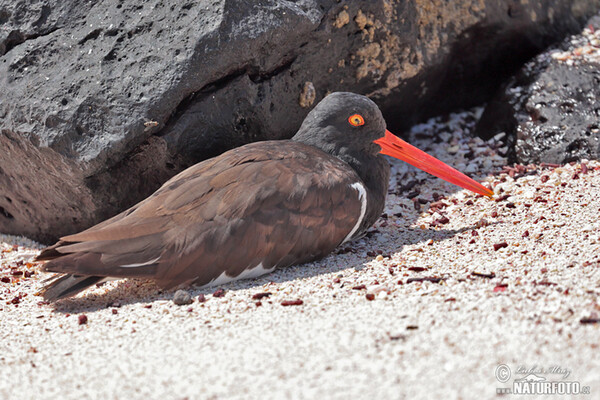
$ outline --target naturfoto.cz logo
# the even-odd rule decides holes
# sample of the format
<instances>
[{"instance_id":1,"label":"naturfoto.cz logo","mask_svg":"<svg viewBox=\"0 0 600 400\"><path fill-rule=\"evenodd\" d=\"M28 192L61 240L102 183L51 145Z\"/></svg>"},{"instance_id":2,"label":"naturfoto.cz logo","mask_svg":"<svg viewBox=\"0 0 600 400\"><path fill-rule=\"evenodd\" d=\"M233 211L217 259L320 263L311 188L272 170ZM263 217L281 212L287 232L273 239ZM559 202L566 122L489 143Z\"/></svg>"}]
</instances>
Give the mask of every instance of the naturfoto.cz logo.
<instances>
[{"instance_id":1,"label":"naturfoto.cz logo","mask_svg":"<svg viewBox=\"0 0 600 400\"><path fill-rule=\"evenodd\" d=\"M556 366L546 369L540 367L526 368L521 366L515 371L515 375L524 376L521 378L515 378L511 387L496 388L496 394L530 395L569 395L590 394L590 390L589 386L583 386L577 381L567 381L566 379L572 372L568 369ZM496 367L495 374L497 380L502 383L507 383L510 379L512 375L511 369L505 364L501 364ZM542 374L551 375L559 375L563 380L549 380Z\"/></svg>"}]
</instances>

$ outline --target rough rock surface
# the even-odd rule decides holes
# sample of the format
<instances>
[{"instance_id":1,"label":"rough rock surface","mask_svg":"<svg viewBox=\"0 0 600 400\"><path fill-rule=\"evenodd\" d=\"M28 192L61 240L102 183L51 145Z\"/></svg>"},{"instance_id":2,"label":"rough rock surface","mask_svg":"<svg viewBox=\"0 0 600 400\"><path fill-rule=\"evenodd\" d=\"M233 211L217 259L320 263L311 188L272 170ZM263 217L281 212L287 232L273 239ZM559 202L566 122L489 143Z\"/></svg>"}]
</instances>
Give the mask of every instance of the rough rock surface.
<instances>
[{"instance_id":1,"label":"rough rock surface","mask_svg":"<svg viewBox=\"0 0 600 400\"><path fill-rule=\"evenodd\" d=\"M544 162L561 164L582 159L599 159L600 152L600 17L594 17L583 32L570 38L554 49L546 51L527 64L499 90L498 94L489 102L478 124L477 133L485 139L503 131L509 134L509 140L513 146L509 152L512 161L524 164Z\"/></svg>"},{"instance_id":2,"label":"rough rock surface","mask_svg":"<svg viewBox=\"0 0 600 400\"><path fill-rule=\"evenodd\" d=\"M184 167L225 150L255 140L291 137L310 108L329 91L347 90L370 95L382 108L391 128L400 129L430 115L483 101L526 58L569 32L574 32L600 5L598 0L549 0L534 2L510 0L410 1L259 0L254 2L137 0L133 1L102 0L97 2L0 0L0 142L0 231L26 235L45 242L93 224L139 201Z\"/></svg>"}]
</instances>

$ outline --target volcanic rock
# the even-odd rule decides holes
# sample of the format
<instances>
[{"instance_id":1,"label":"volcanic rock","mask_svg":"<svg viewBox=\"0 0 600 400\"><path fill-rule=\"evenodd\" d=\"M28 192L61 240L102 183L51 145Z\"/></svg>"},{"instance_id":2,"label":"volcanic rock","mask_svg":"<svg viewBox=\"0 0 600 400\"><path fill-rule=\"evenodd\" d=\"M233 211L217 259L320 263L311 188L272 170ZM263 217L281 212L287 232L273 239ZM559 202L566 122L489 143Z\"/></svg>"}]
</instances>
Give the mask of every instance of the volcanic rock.
<instances>
[{"instance_id":1,"label":"volcanic rock","mask_svg":"<svg viewBox=\"0 0 600 400\"><path fill-rule=\"evenodd\" d=\"M541 54L527 64L505 84L488 104L476 128L476 133L485 138L489 138L500 132L509 133L509 141L512 146L510 154L511 161L524 164L545 162L555 164L562 164L583 159L598 159L600 155L600 29L600 17L596 17L591 20L582 34L575 35L556 47Z\"/></svg>"}]
</instances>

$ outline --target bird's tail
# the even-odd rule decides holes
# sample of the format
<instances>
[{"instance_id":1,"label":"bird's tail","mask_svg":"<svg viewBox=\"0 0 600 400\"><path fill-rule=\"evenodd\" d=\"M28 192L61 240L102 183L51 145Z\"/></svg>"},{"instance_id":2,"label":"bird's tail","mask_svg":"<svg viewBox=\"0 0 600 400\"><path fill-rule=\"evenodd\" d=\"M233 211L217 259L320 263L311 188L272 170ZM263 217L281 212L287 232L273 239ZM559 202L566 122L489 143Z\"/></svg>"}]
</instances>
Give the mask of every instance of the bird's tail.
<instances>
[{"instance_id":1,"label":"bird's tail","mask_svg":"<svg viewBox=\"0 0 600 400\"><path fill-rule=\"evenodd\" d=\"M41 252L35 259L34 261L46 261L54 259L60 257L65 255L61 253L56 250L57 248L71 243L63 241L58 241L55 245L44 248Z\"/></svg>"},{"instance_id":2,"label":"bird's tail","mask_svg":"<svg viewBox=\"0 0 600 400\"><path fill-rule=\"evenodd\" d=\"M72 296L95 284L100 282L107 278L99 276L87 276L67 274L59 277L54 280L43 289L41 293L46 301L53 301Z\"/></svg>"}]
</instances>

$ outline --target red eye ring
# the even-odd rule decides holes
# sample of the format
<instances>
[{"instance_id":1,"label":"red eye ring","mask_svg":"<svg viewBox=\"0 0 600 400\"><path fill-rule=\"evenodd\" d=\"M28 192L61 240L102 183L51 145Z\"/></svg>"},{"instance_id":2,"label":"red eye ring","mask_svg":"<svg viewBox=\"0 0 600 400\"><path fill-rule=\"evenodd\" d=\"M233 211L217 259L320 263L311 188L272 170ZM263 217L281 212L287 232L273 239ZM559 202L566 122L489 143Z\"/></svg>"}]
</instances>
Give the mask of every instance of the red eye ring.
<instances>
[{"instance_id":1,"label":"red eye ring","mask_svg":"<svg viewBox=\"0 0 600 400\"><path fill-rule=\"evenodd\" d=\"M364 118L359 114L352 114L348 119L348 123L349 121L350 125L358 127L359 126L361 126L365 124Z\"/></svg>"}]
</instances>

